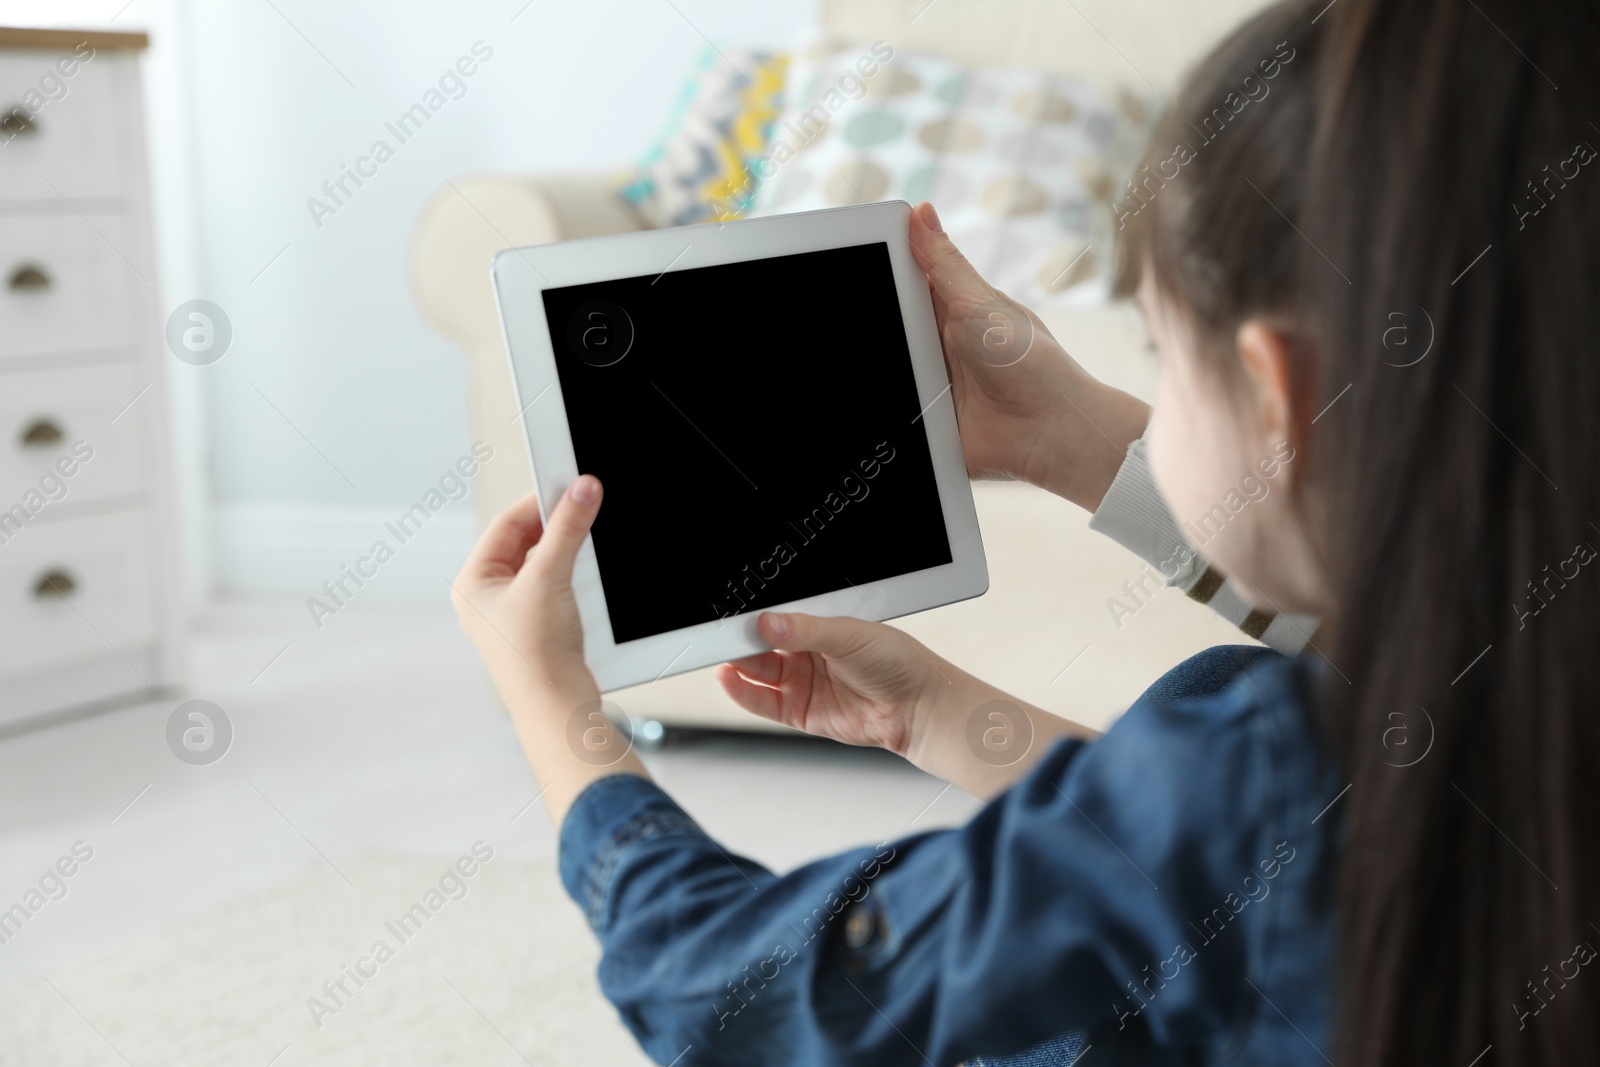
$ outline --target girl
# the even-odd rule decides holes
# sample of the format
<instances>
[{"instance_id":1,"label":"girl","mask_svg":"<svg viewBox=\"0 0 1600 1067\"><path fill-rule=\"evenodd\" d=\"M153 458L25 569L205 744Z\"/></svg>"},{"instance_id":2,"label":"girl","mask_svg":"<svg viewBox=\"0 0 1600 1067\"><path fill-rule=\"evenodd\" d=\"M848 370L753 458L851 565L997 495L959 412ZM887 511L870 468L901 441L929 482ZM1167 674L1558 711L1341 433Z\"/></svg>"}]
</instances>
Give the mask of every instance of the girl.
<instances>
[{"instance_id":1,"label":"girl","mask_svg":"<svg viewBox=\"0 0 1600 1067\"><path fill-rule=\"evenodd\" d=\"M579 477L542 529L531 497L492 524L457 579L456 607L503 693L561 836L561 875L602 943L601 985L652 1058L674 1064L947 1064L1020 1054L1022 1062L1341 1064L1594 1064L1599 1058L1600 869L1591 835L1600 813L1600 641L1600 419L1599 304L1600 176L1586 173L1600 141L1600 14L1571 0L1515 5L1503 0L1296 0L1267 9L1216 50L1190 78L1120 203L1122 287L1137 294L1162 365L1155 410L1088 378L1042 330L1024 361L996 368L980 341L994 307L1027 316L975 275L922 204L909 235L933 289L970 471L1030 480L1080 504L1199 599L1240 598L1245 628L1307 653L1214 649L1167 674L1103 736L1014 701L882 624L766 613L758 625L775 650L718 668L727 693L752 712L849 743L881 745L991 802L967 827L859 848L780 877L715 845L630 756L598 769L572 755L568 719L595 705L570 583L574 556L602 504L599 483ZM995 768L964 741L974 711L999 702L1034 727L1034 759ZM1276 490L1233 512L1224 531L1185 559L1174 519L1204 516L1276 460Z\"/></svg>"}]
</instances>

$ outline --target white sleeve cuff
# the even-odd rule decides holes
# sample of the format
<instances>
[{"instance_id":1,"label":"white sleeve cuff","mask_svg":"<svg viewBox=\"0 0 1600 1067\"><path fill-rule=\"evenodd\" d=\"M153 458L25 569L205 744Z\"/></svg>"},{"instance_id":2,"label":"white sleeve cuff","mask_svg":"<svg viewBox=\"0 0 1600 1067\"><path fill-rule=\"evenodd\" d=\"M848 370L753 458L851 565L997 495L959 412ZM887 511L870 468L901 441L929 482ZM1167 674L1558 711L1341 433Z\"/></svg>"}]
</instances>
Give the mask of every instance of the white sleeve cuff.
<instances>
[{"instance_id":1,"label":"white sleeve cuff","mask_svg":"<svg viewBox=\"0 0 1600 1067\"><path fill-rule=\"evenodd\" d=\"M1145 439L1141 438L1129 446L1126 459L1089 523L1090 528L1105 535L1130 550L1159 572L1167 585L1176 587L1250 636L1287 655L1298 655L1310 642L1319 620L1301 616L1275 616L1253 609L1245 594L1208 565L1188 542L1155 485L1147 459Z\"/></svg>"},{"instance_id":2,"label":"white sleeve cuff","mask_svg":"<svg viewBox=\"0 0 1600 1067\"><path fill-rule=\"evenodd\" d=\"M1125 461L1089 523L1090 528L1109 537L1137 555L1159 572L1165 583L1187 591L1199 577L1205 568L1185 539L1155 484L1148 463L1145 440L1141 438L1129 446Z\"/></svg>"}]
</instances>

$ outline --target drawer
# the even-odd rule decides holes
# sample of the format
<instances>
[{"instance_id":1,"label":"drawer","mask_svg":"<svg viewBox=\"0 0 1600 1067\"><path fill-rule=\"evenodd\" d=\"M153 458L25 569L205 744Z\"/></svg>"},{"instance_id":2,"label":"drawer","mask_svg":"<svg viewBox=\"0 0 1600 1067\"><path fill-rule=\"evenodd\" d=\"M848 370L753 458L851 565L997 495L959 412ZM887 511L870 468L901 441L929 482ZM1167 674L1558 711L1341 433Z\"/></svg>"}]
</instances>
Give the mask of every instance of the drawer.
<instances>
[{"instance_id":1,"label":"drawer","mask_svg":"<svg viewBox=\"0 0 1600 1067\"><path fill-rule=\"evenodd\" d=\"M35 518L19 530L0 512L0 552L0 677L45 669L104 655L110 645L120 651L150 644L156 637L153 592L150 585L148 535L144 509L62 521Z\"/></svg>"},{"instance_id":2,"label":"drawer","mask_svg":"<svg viewBox=\"0 0 1600 1067\"><path fill-rule=\"evenodd\" d=\"M144 299L149 290L139 275L149 278L151 267L141 264L137 273L122 256L129 254L120 213L86 213L86 218L70 212L65 214L11 216L0 221L0 358L126 345L132 341L132 285Z\"/></svg>"},{"instance_id":3,"label":"drawer","mask_svg":"<svg viewBox=\"0 0 1600 1067\"><path fill-rule=\"evenodd\" d=\"M102 49L84 63L68 48L0 51L0 186L0 199L59 201L58 192L72 199L120 196L122 190L122 168L117 157L118 132L116 65L128 59ZM62 75L62 69L74 70L70 77Z\"/></svg>"},{"instance_id":4,"label":"drawer","mask_svg":"<svg viewBox=\"0 0 1600 1067\"><path fill-rule=\"evenodd\" d=\"M138 364L126 363L0 375L0 509L8 509L34 490L33 505L47 499L46 509L141 491L144 487L140 441L141 413L155 387L129 406L150 381L149 372Z\"/></svg>"}]
</instances>

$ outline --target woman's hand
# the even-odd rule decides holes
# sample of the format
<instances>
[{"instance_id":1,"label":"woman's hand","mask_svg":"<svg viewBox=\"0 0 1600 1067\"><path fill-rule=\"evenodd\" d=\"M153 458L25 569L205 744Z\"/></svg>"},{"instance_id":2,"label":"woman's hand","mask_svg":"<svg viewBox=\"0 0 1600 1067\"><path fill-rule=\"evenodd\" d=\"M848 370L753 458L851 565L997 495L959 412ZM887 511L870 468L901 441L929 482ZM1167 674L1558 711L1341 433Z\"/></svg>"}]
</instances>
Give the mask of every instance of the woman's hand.
<instances>
[{"instance_id":1,"label":"woman's hand","mask_svg":"<svg viewBox=\"0 0 1600 1067\"><path fill-rule=\"evenodd\" d=\"M854 745L882 747L977 796L992 796L1015 782L1056 739L1063 736L1094 737L1093 731L1011 698L937 656L907 634L889 626L846 617L831 618L767 612L758 617L758 632L776 649L717 667L716 677L732 700L752 713L808 733ZM975 715L982 721L976 735L982 737L996 708L1025 741L1010 755L973 747L970 725Z\"/></svg>"},{"instance_id":2,"label":"woman's hand","mask_svg":"<svg viewBox=\"0 0 1600 1067\"><path fill-rule=\"evenodd\" d=\"M909 231L913 253L928 275L969 474L976 478L1014 478L1031 482L1094 511L1121 465L1129 443L1141 436L1150 416L1146 404L1091 377L1068 355L1035 314L985 282L941 228L932 204L922 203L913 212Z\"/></svg>"},{"instance_id":3,"label":"woman's hand","mask_svg":"<svg viewBox=\"0 0 1600 1067\"><path fill-rule=\"evenodd\" d=\"M508 709L553 820L558 827L574 799L592 781L614 773L647 774L625 738L603 717L598 686L584 661L581 622L572 585L574 562L601 506L601 485L593 476L579 476L553 510L547 527L540 519L537 498L531 494L499 515L485 531L452 584L452 599L460 623L479 650Z\"/></svg>"}]
</instances>

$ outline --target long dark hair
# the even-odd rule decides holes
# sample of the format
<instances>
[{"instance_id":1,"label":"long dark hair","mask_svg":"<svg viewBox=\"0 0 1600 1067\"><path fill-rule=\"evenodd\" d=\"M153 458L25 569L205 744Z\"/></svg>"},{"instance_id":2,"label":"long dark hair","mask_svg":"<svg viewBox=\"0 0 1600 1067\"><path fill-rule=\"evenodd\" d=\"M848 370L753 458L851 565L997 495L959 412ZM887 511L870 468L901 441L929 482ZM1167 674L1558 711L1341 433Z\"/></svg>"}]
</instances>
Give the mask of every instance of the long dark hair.
<instances>
[{"instance_id":1,"label":"long dark hair","mask_svg":"<svg viewBox=\"0 0 1600 1067\"><path fill-rule=\"evenodd\" d=\"M1151 269L1159 288L1188 314L1212 355L1226 352L1241 321L1262 316L1292 329L1300 501L1319 534L1335 604L1316 643L1333 666L1317 709L1352 786L1338 808L1343 828L1336 1005L1339 1067L1414 1064L1600 1064L1600 916L1600 486L1600 132L1600 7L1568 0L1315 0L1280 4L1255 17L1198 67L1165 120L1147 162L1121 199L1123 289ZM1173 142L1211 135L1184 165L1168 165ZM1269 82L1261 65L1282 41L1296 54ZM1234 112L1245 73L1271 89Z\"/></svg>"}]
</instances>

